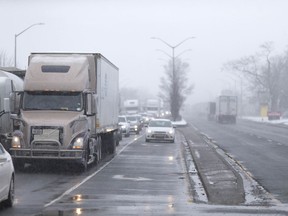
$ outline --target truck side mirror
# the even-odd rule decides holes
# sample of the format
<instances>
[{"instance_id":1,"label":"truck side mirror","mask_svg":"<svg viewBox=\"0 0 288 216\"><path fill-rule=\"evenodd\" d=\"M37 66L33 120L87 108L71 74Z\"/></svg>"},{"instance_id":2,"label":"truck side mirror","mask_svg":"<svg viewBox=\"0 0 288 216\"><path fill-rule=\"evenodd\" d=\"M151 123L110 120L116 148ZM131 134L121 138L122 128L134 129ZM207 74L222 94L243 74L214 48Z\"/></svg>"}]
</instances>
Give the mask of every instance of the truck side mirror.
<instances>
[{"instance_id":1,"label":"truck side mirror","mask_svg":"<svg viewBox=\"0 0 288 216\"><path fill-rule=\"evenodd\" d=\"M8 98L4 98L4 104L3 102L4 108L5 113L7 113L11 111L10 108L10 99Z\"/></svg>"},{"instance_id":2,"label":"truck side mirror","mask_svg":"<svg viewBox=\"0 0 288 216\"><path fill-rule=\"evenodd\" d=\"M9 102L10 106L9 104L10 109L9 109L12 114L19 114L20 110L20 100L22 99L20 99L22 95L22 92L18 92L14 91L15 92L10 93L10 97L9 101L10 100Z\"/></svg>"},{"instance_id":3,"label":"truck side mirror","mask_svg":"<svg viewBox=\"0 0 288 216\"><path fill-rule=\"evenodd\" d=\"M88 116L92 116L96 114L96 103L94 95L90 93L88 93L86 97L86 109L85 107L86 115Z\"/></svg>"}]
</instances>

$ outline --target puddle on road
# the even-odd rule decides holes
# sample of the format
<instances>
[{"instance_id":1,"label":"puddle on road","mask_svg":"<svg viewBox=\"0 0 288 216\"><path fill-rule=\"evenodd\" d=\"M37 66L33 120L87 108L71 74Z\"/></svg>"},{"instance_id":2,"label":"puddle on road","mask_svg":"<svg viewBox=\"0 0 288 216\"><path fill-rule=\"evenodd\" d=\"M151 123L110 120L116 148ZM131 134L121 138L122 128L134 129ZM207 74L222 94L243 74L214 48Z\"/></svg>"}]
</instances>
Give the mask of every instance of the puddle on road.
<instances>
[{"instance_id":1,"label":"puddle on road","mask_svg":"<svg viewBox=\"0 0 288 216\"><path fill-rule=\"evenodd\" d=\"M51 210L43 212L43 213L37 214L34 216L71 216L88 215L95 215L101 210L97 209L90 209L74 208L76 209L62 210Z\"/></svg>"}]
</instances>

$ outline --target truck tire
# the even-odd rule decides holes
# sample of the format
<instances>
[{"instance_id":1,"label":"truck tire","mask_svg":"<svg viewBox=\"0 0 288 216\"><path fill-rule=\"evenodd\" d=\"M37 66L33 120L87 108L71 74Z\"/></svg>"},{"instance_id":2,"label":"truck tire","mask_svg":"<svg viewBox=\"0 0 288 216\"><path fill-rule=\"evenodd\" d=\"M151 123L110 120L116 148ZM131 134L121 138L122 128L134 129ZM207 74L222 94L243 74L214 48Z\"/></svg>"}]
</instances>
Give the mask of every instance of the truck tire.
<instances>
[{"instance_id":1,"label":"truck tire","mask_svg":"<svg viewBox=\"0 0 288 216\"><path fill-rule=\"evenodd\" d=\"M88 154L87 145L86 148L84 152L83 153L80 165L79 169L80 167L80 172L85 172L87 170L88 164Z\"/></svg>"},{"instance_id":2,"label":"truck tire","mask_svg":"<svg viewBox=\"0 0 288 216\"><path fill-rule=\"evenodd\" d=\"M109 135L109 139L107 140L109 140L107 144L108 144L108 153L113 154L115 154L116 150L116 140L115 133L111 133L113 134Z\"/></svg>"},{"instance_id":3,"label":"truck tire","mask_svg":"<svg viewBox=\"0 0 288 216\"><path fill-rule=\"evenodd\" d=\"M97 152L96 158L97 156L96 160L96 164L99 164L100 160L101 162L102 156L102 140L100 135L99 138L98 136L96 143L97 141L97 145L96 154Z\"/></svg>"},{"instance_id":4,"label":"truck tire","mask_svg":"<svg viewBox=\"0 0 288 216\"><path fill-rule=\"evenodd\" d=\"M116 138L115 136L116 141L116 145L117 147L120 143L120 138L118 132L116 132Z\"/></svg>"}]
</instances>

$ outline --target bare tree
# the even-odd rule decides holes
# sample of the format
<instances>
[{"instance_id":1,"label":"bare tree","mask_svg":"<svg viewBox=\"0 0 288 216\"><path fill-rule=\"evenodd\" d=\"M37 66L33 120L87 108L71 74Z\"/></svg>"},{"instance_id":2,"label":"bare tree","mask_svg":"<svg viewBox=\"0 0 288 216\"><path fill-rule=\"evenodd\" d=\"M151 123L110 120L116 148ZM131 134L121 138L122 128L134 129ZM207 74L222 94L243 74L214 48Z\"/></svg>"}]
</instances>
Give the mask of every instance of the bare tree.
<instances>
[{"instance_id":1,"label":"bare tree","mask_svg":"<svg viewBox=\"0 0 288 216\"><path fill-rule=\"evenodd\" d=\"M251 89L253 90L255 94L263 93L267 95L269 101L270 109L274 111L278 111L279 107L279 102L283 84L281 81L284 72L285 66L282 56L272 56L273 48L273 42L267 42L260 46L261 49L260 52L250 56L241 58L240 60L231 61L224 65L224 70L227 70L242 73L242 75L250 84Z\"/></svg>"},{"instance_id":2,"label":"bare tree","mask_svg":"<svg viewBox=\"0 0 288 216\"><path fill-rule=\"evenodd\" d=\"M173 64L173 60L169 61L169 63L164 66L165 76L161 77L160 82L160 90L159 97L163 99L167 103L170 105L170 109L172 117L174 121L180 117L179 113L182 106L187 97L193 90L194 86L188 83L188 72L189 64L181 61L180 59L176 58Z\"/></svg>"},{"instance_id":3,"label":"bare tree","mask_svg":"<svg viewBox=\"0 0 288 216\"><path fill-rule=\"evenodd\" d=\"M10 56L9 58L7 54L5 51L0 51L0 66L3 67L9 67L13 65L13 60Z\"/></svg>"},{"instance_id":4,"label":"bare tree","mask_svg":"<svg viewBox=\"0 0 288 216\"><path fill-rule=\"evenodd\" d=\"M279 105L280 107L283 111L288 109L288 84L287 86L288 80L288 50L285 51L287 52L285 52L281 62L283 64L283 68L282 73L280 80L281 84L280 96Z\"/></svg>"}]
</instances>

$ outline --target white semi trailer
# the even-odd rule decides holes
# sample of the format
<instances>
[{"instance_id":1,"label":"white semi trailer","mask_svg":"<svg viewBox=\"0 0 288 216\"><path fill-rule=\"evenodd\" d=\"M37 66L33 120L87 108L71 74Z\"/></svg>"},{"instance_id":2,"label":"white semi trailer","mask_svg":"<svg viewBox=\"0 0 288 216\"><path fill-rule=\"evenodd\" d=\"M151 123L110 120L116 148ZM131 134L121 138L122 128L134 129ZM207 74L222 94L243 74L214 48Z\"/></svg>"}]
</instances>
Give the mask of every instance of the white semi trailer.
<instances>
[{"instance_id":1,"label":"white semi trailer","mask_svg":"<svg viewBox=\"0 0 288 216\"><path fill-rule=\"evenodd\" d=\"M15 120L21 122L20 130L14 131L12 143L11 154L16 167L23 168L25 163L34 163L38 161L51 160L64 160L79 165L82 170L86 170L88 164L101 161L102 153L115 153L116 145L118 137L119 93L119 73L118 68L103 56L97 53L32 53L29 57L29 63L24 82L24 90L21 97L21 106L19 112Z\"/></svg>"},{"instance_id":2,"label":"white semi trailer","mask_svg":"<svg viewBox=\"0 0 288 216\"><path fill-rule=\"evenodd\" d=\"M154 117L159 117L160 115L161 110L162 112L163 106L161 106L161 100L159 99L147 99L146 102L145 107L147 115L148 114L153 116Z\"/></svg>"},{"instance_id":3,"label":"white semi trailer","mask_svg":"<svg viewBox=\"0 0 288 216\"><path fill-rule=\"evenodd\" d=\"M0 141L6 150L8 150L11 146L12 133L15 128L15 125L13 125L13 121L11 119L11 111L13 111L15 107L19 106L19 97L17 94L13 94L13 92L18 91L22 91L23 89L23 80L17 76L11 73L3 71L0 70Z\"/></svg>"},{"instance_id":4,"label":"white semi trailer","mask_svg":"<svg viewBox=\"0 0 288 216\"><path fill-rule=\"evenodd\" d=\"M238 108L237 96L223 95L222 95L218 97L216 103L216 118L219 123L230 123L234 124L236 123L237 115L237 106Z\"/></svg>"},{"instance_id":5,"label":"white semi trailer","mask_svg":"<svg viewBox=\"0 0 288 216\"><path fill-rule=\"evenodd\" d=\"M124 103L124 110L125 114L126 114L130 115L137 114L140 112L140 104L138 99L127 99L129 100L125 100Z\"/></svg>"}]
</instances>

